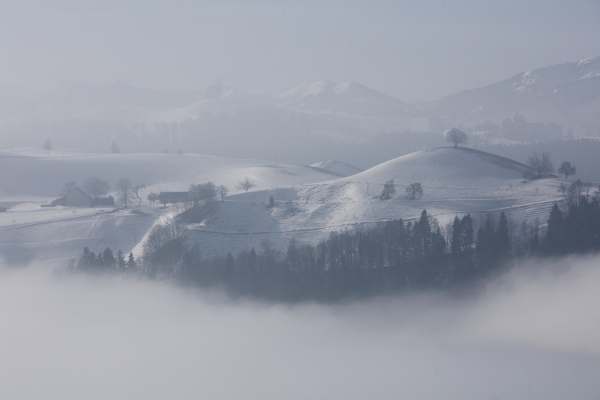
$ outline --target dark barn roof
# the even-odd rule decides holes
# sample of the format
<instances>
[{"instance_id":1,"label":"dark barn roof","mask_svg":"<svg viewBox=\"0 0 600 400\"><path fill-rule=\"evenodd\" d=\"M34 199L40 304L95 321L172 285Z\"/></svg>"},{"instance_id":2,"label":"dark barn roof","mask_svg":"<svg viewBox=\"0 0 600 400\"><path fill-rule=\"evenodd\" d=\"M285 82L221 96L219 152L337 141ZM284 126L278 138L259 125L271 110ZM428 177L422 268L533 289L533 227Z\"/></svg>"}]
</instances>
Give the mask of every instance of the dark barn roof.
<instances>
[{"instance_id":1,"label":"dark barn roof","mask_svg":"<svg viewBox=\"0 0 600 400\"><path fill-rule=\"evenodd\" d=\"M161 192L158 196L160 203L182 203L191 201L190 197L190 193L186 191L187 192Z\"/></svg>"}]
</instances>

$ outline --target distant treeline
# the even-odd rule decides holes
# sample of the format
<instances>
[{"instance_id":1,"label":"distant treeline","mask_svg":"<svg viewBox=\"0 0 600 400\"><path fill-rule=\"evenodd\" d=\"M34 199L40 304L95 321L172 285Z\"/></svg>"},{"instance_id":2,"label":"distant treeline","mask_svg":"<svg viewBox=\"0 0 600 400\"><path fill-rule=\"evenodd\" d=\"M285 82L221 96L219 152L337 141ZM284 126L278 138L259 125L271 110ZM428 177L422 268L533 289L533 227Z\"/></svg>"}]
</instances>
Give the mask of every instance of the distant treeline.
<instances>
[{"instance_id":1,"label":"distant treeline","mask_svg":"<svg viewBox=\"0 0 600 400\"><path fill-rule=\"evenodd\" d=\"M475 231L475 222L471 215L456 217L445 235L437 221L424 210L418 220L411 222L400 220L382 223L371 229L332 233L329 238L314 246L296 243L293 239L285 252L277 252L266 241L260 250L252 249L234 255L206 258L198 247L188 248L180 237L170 240L140 262L135 260L131 254L127 262L120 252L115 258L110 248L97 255L86 248L78 264L79 269L97 271L134 270L151 276L160 273L167 273L179 281L190 285L222 287L235 296L250 296L287 301L311 300L328 301L414 289L445 288L470 285L506 269L514 259L532 256L540 257L600 251L600 201L586 196L582 196L562 210L557 204L553 208L545 228L523 224L517 239L513 238L507 217L504 213L494 216L488 215Z\"/></svg>"}]
</instances>

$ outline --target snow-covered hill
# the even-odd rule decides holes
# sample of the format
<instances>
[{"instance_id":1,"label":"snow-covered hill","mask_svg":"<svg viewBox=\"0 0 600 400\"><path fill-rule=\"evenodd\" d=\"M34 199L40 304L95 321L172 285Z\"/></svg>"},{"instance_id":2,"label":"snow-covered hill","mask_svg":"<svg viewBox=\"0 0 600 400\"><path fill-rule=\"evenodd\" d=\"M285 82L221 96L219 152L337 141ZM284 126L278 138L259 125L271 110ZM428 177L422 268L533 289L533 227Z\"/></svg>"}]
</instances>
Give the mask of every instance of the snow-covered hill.
<instances>
[{"instance_id":1,"label":"snow-covered hill","mask_svg":"<svg viewBox=\"0 0 600 400\"><path fill-rule=\"evenodd\" d=\"M100 252L105 248L119 249L127 252L134 248L152 226L163 211L156 209L132 210L55 208L42 208L37 204L31 204L27 209L15 208L0 214L0 262L22 264L32 260L67 260L78 256L84 247L89 247Z\"/></svg>"},{"instance_id":2,"label":"snow-covered hill","mask_svg":"<svg viewBox=\"0 0 600 400\"><path fill-rule=\"evenodd\" d=\"M291 238L315 244L333 231L371 225L376 222L400 218L409 219L417 217L423 209L427 209L445 225L458 213L483 213L504 210L517 222L523 219L544 218L553 202L560 199L558 179L524 180L523 175L529 167L512 160L470 149L438 148L433 150L416 152L387 162L360 173L333 181L232 196L228 201L216 204L208 215L190 225L189 242L200 246L205 254L220 254L224 251L236 251L253 247L259 248L264 241L283 250ZM425 195L420 200L408 200L404 189L412 182L422 183ZM379 196L385 182L394 179L397 192L391 200L381 200ZM266 205L270 196L274 196L276 206L270 210Z\"/></svg>"},{"instance_id":3,"label":"snow-covered hill","mask_svg":"<svg viewBox=\"0 0 600 400\"><path fill-rule=\"evenodd\" d=\"M0 258L6 258L10 261L22 261L29 257L50 258L59 258L77 255L85 245L98 251L106 247L130 251L140 242L155 223L173 210L151 208L146 205L138 210L86 209L41 206L57 196L66 182L74 181L80 183L90 177L98 177L113 183L122 178L128 178L134 184L144 184L148 185L142 192L143 199L150 192L177 190L187 190L191 184L212 181L220 185L226 185L232 194L240 191L236 184L246 178L256 185L250 190L263 190L334 179L335 175L304 166L271 163L267 161L198 155L156 154L108 154L42 153L38 151L22 150L0 153L0 204L10 205L9 211L0 213Z\"/></svg>"},{"instance_id":4,"label":"snow-covered hill","mask_svg":"<svg viewBox=\"0 0 600 400\"><path fill-rule=\"evenodd\" d=\"M327 160L325 161L321 161L310 164L309 166L318 170L323 171L336 175L340 177L345 177L356 174L361 171L359 168L347 163L341 161L333 160Z\"/></svg>"},{"instance_id":5,"label":"snow-covered hill","mask_svg":"<svg viewBox=\"0 0 600 400\"><path fill-rule=\"evenodd\" d=\"M391 160L359 173L340 178L311 167L197 155L151 154L125 155L83 155L79 154L39 155L18 153L2 154L0 160L7 168L0 169L4 191L10 194L12 204L18 203L18 197L49 196L59 190L64 182L96 176L113 181L121 177L128 177L137 183L148 183L147 192L165 190L186 190L190 183L209 181L230 186L233 194L224 201L217 201L179 221L186 229L185 235L190 246L198 246L206 256L261 247L265 242L283 251L292 237L300 242L315 243L327 237L331 232L371 225L377 222L400 218L411 219L427 208L444 226L458 213L481 213L506 210L516 224L523 219L544 219L553 202L560 199L558 178L528 181L523 178L529 167L512 160L472 149L443 147L414 153ZM141 243L154 225L173 216L174 209L155 209L145 206L135 210L44 208L34 201L0 214L0 253L9 257L16 254L50 258L76 255L85 245L97 250L108 247L141 253ZM413 182L421 182L425 194L420 200L408 200L404 189ZM390 200L381 200L379 196L385 182L394 180L396 192ZM246 176L258 185L250 191L242 192L234 186ZM268 207L271 196L274 200L274 207Z\"/></svg>"},{"instance_id":6,"label":"snow-covered hill","mask_svg":"<svg viewBox=\"0 0 600 400\"><path fill-rule=\"evenodd\" d=\"M289 164L280 164L262 160L232 158L195 154L99 154L61 153L21 150L19 151L0 151L0 196L56 196L67 182L81 182L90 177L97 177L114 183L121 178L129 178L134 185L143 184L158 190L187 190L190 184L211 181L217 184L227 186L231 192L235 192L238 183L246 177L255 184L252 190L258 190L327 180L335 178L334 174L304 166Z\"/></svg>"}]
</instances>

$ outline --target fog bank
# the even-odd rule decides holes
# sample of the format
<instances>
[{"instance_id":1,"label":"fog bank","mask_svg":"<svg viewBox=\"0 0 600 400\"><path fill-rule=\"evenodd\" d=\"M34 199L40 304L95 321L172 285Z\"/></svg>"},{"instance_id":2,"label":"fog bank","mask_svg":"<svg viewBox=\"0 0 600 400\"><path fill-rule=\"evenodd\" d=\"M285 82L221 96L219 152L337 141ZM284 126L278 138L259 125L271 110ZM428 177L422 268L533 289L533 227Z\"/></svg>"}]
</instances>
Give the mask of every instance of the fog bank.
<instances>
[{"instance_id":1,"label":"fog bank","mask_svg":"<svg viewBox=\"0 0 600 400\"><path fill-rule=\"evenodd\" d=\"M292 306L227 301L217 293L184 290L164 283L117 278L55 275L46 268L2 269L0 275L0 398L23 399L106 399L198 399L401 399L597 399L600 394L600 311L598 304L599 258L557 261L556 265L529 266L493 283L478 299L452 299L438 294L375 299L363 302L331 306L309 304Z\"/></svg>"}]
</instances>

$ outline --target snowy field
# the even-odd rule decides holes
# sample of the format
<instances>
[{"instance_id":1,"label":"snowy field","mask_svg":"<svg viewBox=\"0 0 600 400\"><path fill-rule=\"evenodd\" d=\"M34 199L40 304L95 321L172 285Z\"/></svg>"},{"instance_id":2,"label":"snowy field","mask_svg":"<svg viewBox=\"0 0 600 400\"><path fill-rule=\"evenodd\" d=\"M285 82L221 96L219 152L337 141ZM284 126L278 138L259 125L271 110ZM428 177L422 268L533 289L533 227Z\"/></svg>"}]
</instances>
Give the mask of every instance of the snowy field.
<instances>
[{"instance_id":1,"label":"snowy field","mask_svg":"<svg viewBox=\"0 0 600 400\"><path fill-rule=\"evenodd\" d=\"M134 185L144 184L155 190L187 190L190 184L211 181L219 185L225 185L234 193L237 189L237 184L246 177L255 184L255 190L323 181L339 177L326 171L299 165L275 163L263 160L233 158L196 154L95 154L43 152L24 149L16 151L0 151L0 198L18 195L39 196L56 196L67 182L81 182L90 177L97 177L113 183L122 178L129 178Z\"/></svg>"},{"instance_id":2,"label":"snowy field","mask_svg":"<svg viewBox=\"0 0 600 400\"><path fill-rule=\"evenodd\" d=\"M331 232L368 226L378 222L402 218L408 220L416 218L424 208L437 218L443 229L458 214L472 213L476 218L480 215L505 211L515 225L523 219L544 221L553 203L562 199L559 190L560 180L553 178L528 181L523 178L529 167L508 159L468 149L438 148L433 150L413 153L387 162L355 175L327 182L300 185L285 189L269 190L231 196L226 202L218 204L206 219L190 226L190 242L199 245L204 254L221 254L225 251L260 248L266 240L280 250L284 249L291 238L313 244L326 238ZM422 183L424 195L420 200L408 200L405 193L406 186L414 182ZM389 200L381 200L379 196L385 182L393 178L397 193ZM266 208L270 195L275 199L275 208Z\"/></svg>"},{"instance_id":3,"label":"snowy field","mask_svg":"<svg viewBox=\"0 0 600 400\"><path fill-rule=\"evenodd\" d=\"M143 255L142 244L153 226L171 221L177 210L148 207L147 203L133 210L42 207L68 181L81 182L92 175L113 182L122 177L147 185L142 194L169 190L187 190L190 184L210 181L228 186L231 194L222 202L215 202L200 213L201 217L184 221L188 243L199 246L206 256L260 247L266 242L283 251L292 237L304 243L315 243L326 238L331 232L370 226L378 222L401 218L408 220L416 218L424 208L438 219L443 230L456 214L473 213L476 218L490 212L506 211L514 225L525 219L544 221L552 204L562 198L559 192L560 179L552 178L529 181L523 178L529 167L508 159L468 149L443 147L402 156L353 175L341 177L325 172L324 167L341 165L334 162L323 163L317 168L252 160L200 155L156 154L35 154L24 152L0 153L0 159L8 168L1 168L0 202L10 206L7 212L0 213L0 250L6 259L22 253L27 257L49 259L76 256L85 245L97 251L107 247ZM424 196L417 200L408 200L404 189L412 182L422 183ZM389 201L379 199L385 181L394 180L396 192ZM236 185L246 177L257 185L243 193ZM9 179L9 171L17 171L18 179ZM275 207L267 207L271 196Z\"/></svg>"},{"instance_id":4,"label":"snowy field","mask_svg":"<svg viewBox=\"0 0 600 400\"><path fill-rule=\"evenodd\" d=\"M139 209L132 210L56 207L41 207L57 197L66 182L82 182L91 177L97 177L114 184L120 178L129 178L134 185L143 184L147 187L141 192L144 199L149 192L187 190L191 184L212 181L220 185L226 185L231 193L239 192L238 183L247 177L255 186L251 190L259 190L334 179L338 176L314 168L297 165L271 163L263 160L241 159L191 154L95 154L44 152L34 150L22 149L0 152L0 206L9 208L6 212L0 212L0 254L9 261L18 262L35 258L50 259L71 257L80 253L83 247L87 246L97 251L109 246L127 252L136 249L136 255L140 252L138 245L147 234L150 228L174 210L153 208L145 204Z\"/></svg>"}]
</instances>

